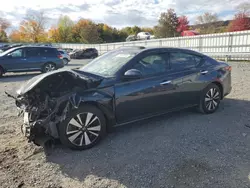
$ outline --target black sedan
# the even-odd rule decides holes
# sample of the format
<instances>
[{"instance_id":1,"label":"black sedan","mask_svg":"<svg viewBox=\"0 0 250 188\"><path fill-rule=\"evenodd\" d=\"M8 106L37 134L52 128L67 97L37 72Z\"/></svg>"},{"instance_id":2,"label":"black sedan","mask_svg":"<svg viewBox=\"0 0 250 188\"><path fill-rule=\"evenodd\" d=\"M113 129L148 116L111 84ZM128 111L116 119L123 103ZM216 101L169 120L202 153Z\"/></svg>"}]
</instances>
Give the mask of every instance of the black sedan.
<instances>
[{"instance_id":1,"label":"black sedan","mask_svg":"<svg viewBox=\"0 0 250 188\"><path fill-rule=\"evenodd\" d=\"M24 123L22 126L23 133L27 136L30 141L40 145L48 139L60 139L62 143L71 148L81 150L93 147L104 137L105 133L115 126L129 123L167 113L173 111L191 107L195 107L201 112L207 114L213 113L218 109L220 102L231 90L231 66L225 63L217 61L203 54L191 50L175 48L155 48L133 47L124 47L109 52L97 58L85 66L75 70L65 69L57 70L34 77L25 84L17 91L16 104L24 115Z\"/></svg>"}]
</instances>

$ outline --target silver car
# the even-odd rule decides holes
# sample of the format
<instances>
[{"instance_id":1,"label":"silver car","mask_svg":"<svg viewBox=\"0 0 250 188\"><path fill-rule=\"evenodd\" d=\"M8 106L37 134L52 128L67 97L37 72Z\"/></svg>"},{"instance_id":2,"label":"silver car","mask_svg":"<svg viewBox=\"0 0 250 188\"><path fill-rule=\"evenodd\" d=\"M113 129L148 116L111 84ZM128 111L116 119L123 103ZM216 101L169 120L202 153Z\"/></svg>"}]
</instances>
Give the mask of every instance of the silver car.
<instances>
[{"instance_id":1,"label":"silver car","mask_svg":"<svg viewBox=\"0 0 250 188\"><path fill-rule=\"evenodd\" d=\"M71 59L67 52L66 52L62 50L58 50L59 52L63 57L64 66L65 65L67 65L71 60Z\"/></svg>"}]
</instances>

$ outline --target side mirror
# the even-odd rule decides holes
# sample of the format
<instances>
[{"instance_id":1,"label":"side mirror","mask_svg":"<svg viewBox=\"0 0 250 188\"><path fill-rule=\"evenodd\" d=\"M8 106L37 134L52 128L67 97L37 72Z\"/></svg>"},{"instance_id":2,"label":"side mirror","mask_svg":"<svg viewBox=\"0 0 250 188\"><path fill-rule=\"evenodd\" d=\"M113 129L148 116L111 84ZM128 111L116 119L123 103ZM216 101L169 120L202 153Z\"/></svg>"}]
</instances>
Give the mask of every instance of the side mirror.
<instances>
[{"instance_id":1,"label":"side mirror","mask_svg":"<svg viewBox=\"0 0 250 188\"><path fill-rule=\"evenodd\" d=\"M129 69L131 70L127 70L124 74L124 78L127 79L138 79L142 77L142 74L139 70L135 69Z\"/></svg>"}]
</instances>

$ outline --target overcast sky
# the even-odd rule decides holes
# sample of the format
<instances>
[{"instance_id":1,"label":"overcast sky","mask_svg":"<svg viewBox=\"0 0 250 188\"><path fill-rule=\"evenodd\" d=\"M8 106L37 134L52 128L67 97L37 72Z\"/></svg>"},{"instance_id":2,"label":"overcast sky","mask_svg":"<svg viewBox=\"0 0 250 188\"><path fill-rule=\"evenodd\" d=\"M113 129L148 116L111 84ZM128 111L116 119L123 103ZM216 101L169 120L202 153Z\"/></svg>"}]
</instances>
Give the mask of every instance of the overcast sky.
<instances>
[{"instance_id":1,"label":"overcast sky","mask_svg":"<svg viewBox=\"0 0 250 188\"><path fill-rule=\"evenodd\" d=\"M47 12L50 21L47 26L57 23L57 18L61 15L68 15L72 20L76 21L80 18L85 18L92 19L93 21L106 23L112 26L120 28L126 26L131 26L135 25L142 26L147 26L151 27L157 24L157 20L161 12L167 11L168 8L174 8L178 15L186 15L193 24L196 17L201 14L208 11L208 12L217 13L221 19L225 20L228 19L232 19L235 12L235 7L242 2L247 0L49 0L2 0L0 8L0 17L4 17L10 20L13 26L17 26L27 11L38 11L42 9Z\"/></svg>"}]
</instances>

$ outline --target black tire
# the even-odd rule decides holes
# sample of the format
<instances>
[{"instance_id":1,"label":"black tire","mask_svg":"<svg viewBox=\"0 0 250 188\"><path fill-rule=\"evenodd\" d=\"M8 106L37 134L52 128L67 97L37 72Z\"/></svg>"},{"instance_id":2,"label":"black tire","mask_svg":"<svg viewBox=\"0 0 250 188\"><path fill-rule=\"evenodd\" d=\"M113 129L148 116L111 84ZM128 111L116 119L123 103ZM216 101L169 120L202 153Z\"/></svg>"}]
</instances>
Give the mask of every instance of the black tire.
<instances>
[{"instance_id":1,"label":"black tire","mask_svg":"<svg viewBox=\"0 0 250 188\"><path fill-rule=\"evenodd\" d=\"M64 65L66 65L70 62L69 61L67 58L63 58Z\"/></svg>"},{"instance_id":2,"label":"black tire","mask_svg":"<svg viewBox=\"0 0 250 188\"><path fill-rule=\"evenodd\" d=\"M106 121L104 116L102 112L97 108L91 105L85 105L69 113L67 118L60 124L58 128L59 130L60 139L62 143L63 144L68 147L75 150L83 150L91 148L97 144L104 137L106 133ZM87 126L83 125L88 121Z\"/></svg>"},{"instance_id":3,"label":"black tire","mask_svg":"<svg viewBox=\"0 0 250 188\"><path fill-rule=\"evenodd\" d=\"M44 73L46 73L51 71L56 70L56 65L53 63L47 63L43 66L42 71Z\"/></svg>"},{"instance_id":4,"label":"black tire","mask_svg":"<svg viewBox=\"0 0 250 188\"><path fill-rule=\"evenodd\" d=\"M208 114L214 113L219 107L221 99L221 92L222 92L219 87L215 84L211 83L203 90L201 94L199 108L198 108L201 113Z\"/></svg>"}]
</instances>

